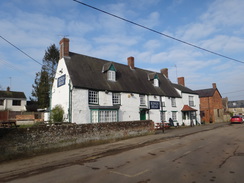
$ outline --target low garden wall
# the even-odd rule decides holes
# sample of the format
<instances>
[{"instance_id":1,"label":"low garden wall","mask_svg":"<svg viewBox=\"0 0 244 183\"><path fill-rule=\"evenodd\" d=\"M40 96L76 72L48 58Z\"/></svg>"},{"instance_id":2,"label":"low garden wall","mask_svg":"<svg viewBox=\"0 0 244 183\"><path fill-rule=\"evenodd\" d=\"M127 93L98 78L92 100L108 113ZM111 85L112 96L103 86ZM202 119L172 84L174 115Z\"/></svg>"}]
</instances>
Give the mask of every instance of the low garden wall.
<instances>
[{"instance_id":1,"label":"low garden wall","mask_svg":"<svg viewBox=\"0 0 244 183\"><path fill-rule=\"evenodd\" d=\"M91 145L114 141L119 139L123 139L138 136L149 134L154 132L154 125L153 121L149 120L143 121L137 121L119 122L107 123L85 124L79 124L81 125L73 124L58 125L48 126L40 126L28 128L0 128L0 161L8 160L18 158L29 156L33 156L38 154L69 149L79 147L83 147Z\"/></svg>"}]
</instances>

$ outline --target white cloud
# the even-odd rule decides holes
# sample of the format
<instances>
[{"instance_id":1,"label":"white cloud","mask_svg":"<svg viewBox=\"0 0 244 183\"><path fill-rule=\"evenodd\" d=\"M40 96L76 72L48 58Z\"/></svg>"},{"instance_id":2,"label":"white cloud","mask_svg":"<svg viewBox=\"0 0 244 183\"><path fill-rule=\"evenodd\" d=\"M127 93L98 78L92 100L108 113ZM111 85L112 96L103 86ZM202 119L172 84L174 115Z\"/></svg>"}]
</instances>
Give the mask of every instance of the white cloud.
<instances>
[{"instance_id":1,"label":"white cloud","mask_svg":"<svg viewBox=\"0 0 244 183\"><path fill-rule=\"evenodd\" d=\"M150 40L146 42L143 46L146 50L154 50L158 48L160 48L161 44L162 43L158 40L157 40L153 39L155 40Z\"/></svg>"},{"instance_id":2,"label":"white cloud","mask_svg":"<svg viewBox=\"0 0 244 183\"><path fill-rule=\"evenodd\" d=\"M123 35L113 35L109 37L107 36L102 36L93 38L94 41L98 44L117 44L123 46L132 46L136 44L138 42L136 37L127 37Z\"/></svg>"},{"instance_id":3,"label":"white cloud","mask_svg":"<svg viewBox=\"0 0 244 183\"><path fill-rule=\"evenodd\" d=\"M244 51L244 39L237 37L226 35L218 35L211 38L212 39L207 39L203 41L202 40L201 46L210 50L217 51L225 52L226 53L231 52L235 53L236 52L242 52L243 49Z\"/></svg>"},{"instance_id":4,"label":"white cloud","mask_svg":"<svg viewBox=\"0 0 244 183\"><path fill-rule=\"evenodd\" d=\"M160 16L159 12L153 12L151 13L145 18L138 20L139 24L140 24L149 28L152 28L158 25L159 25L160 20Z\"/></svg>"},{"instance_id":5,"label":"white cloud","mask_svg":"<svg viewBox=\"0 0 244 183\"><path fill-rule=\"evenodd\" d=\"M216 0L210 5L209 9L206 13L201 16L202 21L205 22L209 22L215 25L222 26L226 27L236 25L243 25L243 20L239 17L243 17L244 11L243 13L244 5L244 1L242 0L230 0L232 1L226 0Z\"/></svg>"}]
</instances>

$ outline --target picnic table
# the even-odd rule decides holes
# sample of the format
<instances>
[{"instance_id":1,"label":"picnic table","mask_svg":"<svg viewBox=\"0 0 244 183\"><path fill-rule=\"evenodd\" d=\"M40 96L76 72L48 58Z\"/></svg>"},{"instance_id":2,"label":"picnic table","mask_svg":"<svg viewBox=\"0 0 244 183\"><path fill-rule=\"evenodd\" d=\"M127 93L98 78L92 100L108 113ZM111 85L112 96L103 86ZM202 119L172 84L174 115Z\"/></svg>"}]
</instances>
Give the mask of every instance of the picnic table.
<instances>
[{"instance_id":1,"label":"picnic table","mask_svg":"<svg viewBox=\"0 0 244 183\"><path fill-rule=\"evenodd\" d=\"M0 122L0 128L11 128L15 127L16 128L20 126L18 125L16 125L16 121L4 121Z\"/></svg>"}]
</instances>

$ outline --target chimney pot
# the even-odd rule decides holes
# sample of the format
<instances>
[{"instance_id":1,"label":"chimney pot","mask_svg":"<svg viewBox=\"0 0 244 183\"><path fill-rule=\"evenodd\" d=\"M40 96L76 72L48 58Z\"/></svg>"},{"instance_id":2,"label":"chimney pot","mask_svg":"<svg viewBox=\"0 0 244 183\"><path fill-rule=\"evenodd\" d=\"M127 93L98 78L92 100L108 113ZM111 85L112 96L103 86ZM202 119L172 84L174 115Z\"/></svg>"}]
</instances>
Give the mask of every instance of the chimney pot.
<instances>
[{"instance_id":1,"label":"chimney pot","mask_svg":"<svg viewBox=\"0 0 244 183\"><path fill-rule=\"evenodd\" d=\"M62 59L64 57L68 57L69 55L69 39L68 38L64 38L62 39L61 39L59 43L60 45L60 59Z\"/></svg>"},{"instance_id":2,"label":"chimney pot","mask_svg":"<svg viewBox=\"0 0 244 183\"><path fill-rule=\"evenodd\" d=\"M178 77L178 84L184 86L185 86L185 82L184 77Z\"/></svg>"},{"instance_id":3,"label":"chimney pot","mask_svg":"<svg viewBox=\"0 0 244 183\"><path fill-rule=\"evenodd\" d=\"M134 57L130 56L132 57L128 57L127 59L128 63L128 66L131 68L129 69L134 69Z\"/></svg>"},{"instance_id":4,"label":"chimney pot","mask_svg":"<svg viewBox=\"0 0 244 183\"><path fill-rule=\"evenodd\" d=\"M161 75L162 73L167 79L168 77L168 68L165 68L160 70L161 71Z\"/></svg>"}]
</instances>

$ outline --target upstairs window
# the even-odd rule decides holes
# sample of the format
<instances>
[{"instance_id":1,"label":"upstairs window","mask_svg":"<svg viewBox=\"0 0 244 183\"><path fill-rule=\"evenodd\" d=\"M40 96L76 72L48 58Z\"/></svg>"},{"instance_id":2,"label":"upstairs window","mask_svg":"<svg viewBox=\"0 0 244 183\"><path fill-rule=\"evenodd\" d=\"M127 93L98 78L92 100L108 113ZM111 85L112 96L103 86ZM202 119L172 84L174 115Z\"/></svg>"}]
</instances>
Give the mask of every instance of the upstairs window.
<instances>
[{"instance_id":1,"label":"upstairs window","mask_svg":"<svg viewBox=\"0 0 244 183\"><path fill-rule=\"evenodd\" d=\"M159 78L157 74L158 73L149 73L148 76L148 80L150 80L152 82L153 86L158 87L159 87Z\"/></svg>"},{"instance_id":2,"label":"upstairs window","mask_svg":"<svg viewBox=\"0 0 244 183\"><path fill-rule=\"evenodd\" d=\"M140 95L140 104L141 106L145 106L146 104L146 99L145 95Z\"/></svg>"},{"instance_id":3,"label":"upstairs window","mask_svg":"<svg viewBox=\"0 0 244 183\"><path fill-rule=\"evenodd\" d=\"M121 104L121 97L120 93L113 93L112 95L112 99L113 105L117 105Z\"/></svg>"},{"instance_id":4,"label":"upstairs window","mask_svg":"<svg viewBox=\"0 0 244 183\"><path fill-rule=\"evenodd\" d=\"M107 79L110 81L116 81L116 72L112 70L109 70L107 73Z\"/></svg>"},{"instance_id":5,"label":"upstairs window","mask_svg":"<svg viewBox=\"0 0 244 183\"><path fill-rule=\"evenodd\" d=\"M171 103L172 107L176 107L176 99L175 98L171 98Z\"/></svg>"},{"instance_id":6,"label":"upstairs window","mask_svg":"<svg viewBox=\"0 0 244 183\"><path fill-rule=\"evenodd\" d=\"M104 64L102 69L102 73L106 73L107 75L107 80L110 81L116 81L116 69L113 63L111 62L107 62L109 63Z\"/></svg>"},{"instance_id":7,"label":"upstairs window","mask_svg":"<svg viewBox=\"0 0 244 183\"><path fill-rule=\"evenodd\" d=\"M194 107L194 97L193 96L189 96L189 106Z\"/></svg>"},{"instance_id":8,"label":"upstairs window","mask_svg":"<svg viewBox=\"0 0 244 183\"><path fill-rule=\"evenodd\" d=\"M21 100L13 100L12 102L12 106L21 106Z\"/></svg>"},{"instance_id":9,"label":"upstairs window","mask_svg":"<svg viewBox=\"0 0 244 183\"><path fill-rule=\"evenodd\" d=\"M155 87L159 87L159 81L156 77L153 81L154 81L154 85Z\"/></svg>"},{"instance_id":10,"label":"upstairs window","mask_svg":"<svg viewBox=\"0 0 244 183\"><path fill-rule=\"evenodd\" d=\"M99 100L98 93L97 91L93 91L89 90L89 97L88 95L89 99L89 104L99 104Z\"/></svg>"}]
</instances>

